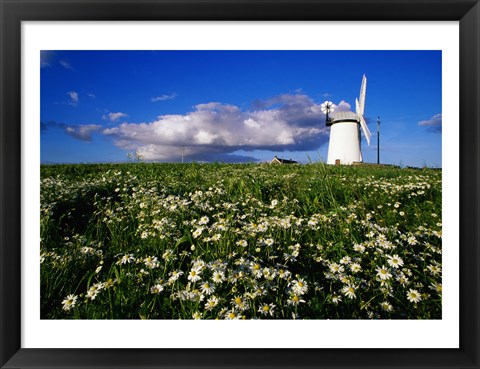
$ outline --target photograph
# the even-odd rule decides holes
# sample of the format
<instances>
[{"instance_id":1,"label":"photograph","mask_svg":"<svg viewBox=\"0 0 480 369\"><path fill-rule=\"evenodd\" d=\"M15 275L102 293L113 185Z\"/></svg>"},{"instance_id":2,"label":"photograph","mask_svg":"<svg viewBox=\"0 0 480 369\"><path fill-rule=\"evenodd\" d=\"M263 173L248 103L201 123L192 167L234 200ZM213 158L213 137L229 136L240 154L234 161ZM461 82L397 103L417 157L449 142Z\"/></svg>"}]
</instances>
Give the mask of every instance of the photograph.
<instances>
[{"instance_id":1,"label":"photograph","mask_svg":"<svg viewBox=\"0 0 480 369\"><path fill-rule=\"evenodd\" d=\"M137 368L288 369L315 368L479 368L479 184L480 0L222 0L90 0L34 1L0 0L0 335L0 368Z\"/></svg>"},{"instance_id":2,"label":"photograph","mask_svg":"<svg viewBox=\"0 0 480 369\"><path fill-rule=\"evenodd\" d=\"M40 50L40 319L244 320L269 319L289 320L376 319L442 320L442 50Z\"/></svg>"}]
</instances>

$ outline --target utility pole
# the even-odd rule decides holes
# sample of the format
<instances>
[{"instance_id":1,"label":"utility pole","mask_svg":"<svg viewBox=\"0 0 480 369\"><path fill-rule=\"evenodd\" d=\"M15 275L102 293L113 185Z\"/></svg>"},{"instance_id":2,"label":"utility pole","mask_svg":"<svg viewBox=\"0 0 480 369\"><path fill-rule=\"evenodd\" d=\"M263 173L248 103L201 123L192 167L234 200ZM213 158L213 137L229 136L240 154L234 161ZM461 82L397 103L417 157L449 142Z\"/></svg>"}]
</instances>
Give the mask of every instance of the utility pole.
<instances>
[{"instance_id":1,"label":"utility pole","mask_svg":"<svg viewBox=\"0 0 480 369\"><path fill-rule=\"evenodd\" d=\"M181 151L182 149L182 163L184 163L184 156L185 146L182 146Z\"/></svg>"},{"instance_id":2,"label":"utility pole","mask_svg":"<svg viewBox=\"0 0 480 369\"><path fill-rule=\"evenodd\" d=\"M377 116L377 164L380 164L380 122L381 124L379 116Z\"/></svg>"}]
</instances>

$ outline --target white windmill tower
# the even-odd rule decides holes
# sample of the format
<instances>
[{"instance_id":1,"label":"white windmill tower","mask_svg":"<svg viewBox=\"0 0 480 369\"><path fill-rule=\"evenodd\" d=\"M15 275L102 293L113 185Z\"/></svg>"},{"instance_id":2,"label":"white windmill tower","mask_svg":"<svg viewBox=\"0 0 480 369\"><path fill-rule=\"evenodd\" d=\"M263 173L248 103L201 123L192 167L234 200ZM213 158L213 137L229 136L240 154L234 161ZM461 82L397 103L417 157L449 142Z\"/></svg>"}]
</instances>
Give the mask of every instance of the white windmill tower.
<instances>
[{"instance_id":1,"label":"white windmill tower","mask_svg":"<svg viewBox=\"0 0 480 369\"><path fill-rule=\"evenodd\" d=\"M335 164L337 163L350 165L355 162L362 162L360 125L369 146L371 134L363 116L365 104L366 86L366 76L363 75L360 91L360 96L356 100L356 113L349 111L338 111L333 115L334 108L334 104L328 100L321 105L321 110L326 116L326 125L331 127L328 152L327 164Z\"/></svg>"}]
</instances>

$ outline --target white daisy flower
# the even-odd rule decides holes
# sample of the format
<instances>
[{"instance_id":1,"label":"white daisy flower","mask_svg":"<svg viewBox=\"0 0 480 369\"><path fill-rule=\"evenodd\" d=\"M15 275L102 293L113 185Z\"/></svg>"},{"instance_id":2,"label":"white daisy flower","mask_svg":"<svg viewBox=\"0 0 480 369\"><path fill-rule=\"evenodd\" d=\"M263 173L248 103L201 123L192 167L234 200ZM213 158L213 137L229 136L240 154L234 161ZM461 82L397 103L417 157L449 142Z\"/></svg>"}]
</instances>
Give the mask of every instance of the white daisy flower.
<instances>
[{"instance_id":1,"label":"white daisy flower","mask_svg":"<svg viewBox=\"0 0 480 369\"><path fill-rule=\"evenodd\" d=\"M62 302L63 307L62 308L63 310L68 311L70 310L75 306L78 299L78 296L71 294L67 296Z\"/></svg>"},{"instance_id":2,"label":"white daisy flower","mask_svg":"<svg viewBox=\"0 0 480 369\"><path fill-rule=\"evenodd\" d=\"M410 302L417 303L420 301L421 301L422 298L420 294L417 290L412 289L408 289L410 290L407 293L407 298Z\"/></svg>"},{"instance_id":3,"label":"white daisy flower","mask_svg":"<svg viewBox=\"0 0 480 369\"><path fill-rule=\"evenodd\" d=\"M198 268L192 268L189 273L187 279L193 283L194 283L201 279L200 273L201 275L201 270Z\"/></svg>"},{"instance_id":4,"label":"white daisy flower","mask_svg":"<svg viewBox=\"0 0 480 369\"><path fill-rule=\"evenodd\" d=\"M342 291L345 296L351 299L355 299L356 297L355 290L356 292L356 286L354 285L348 285L344 287L343 287Z\"/></svg>"},{"instance_id":5,"label":"white daisy flower","mask_svg":"<svg viewBox=\"0 0 480 369\"><path fill-rule=\"evenodd\" d=\"M390 279L393 276L385 266L381 266L383 267L377 267L376 270L377 271L377 275L382 281Z\"/></svg>"},{"instance_id":6,"label":"white daisy flower","mask_svg":"<svg viewBox=\"0 0 480 369\"><path fill-rule=\"evenodd\" d=\"M265 316L269 315L272 316L274 315L274 310L276 305L275 305L272 303L268 304L264 304L259 308L258 312Z\"/></svg>"},{"instance_id":7,"label":"white daisy flower","mask_svg":"<svg viewBox=\"0 0 480 369\"><path fill-rule=\"evenodd\" d=\"M387 255L388 260L387 261L388 264L392 267L397 269L398 268L402 266L403 266L404 263L402 259L397 255L392 255L394 256Z\"/></svg>"}]
</instances>

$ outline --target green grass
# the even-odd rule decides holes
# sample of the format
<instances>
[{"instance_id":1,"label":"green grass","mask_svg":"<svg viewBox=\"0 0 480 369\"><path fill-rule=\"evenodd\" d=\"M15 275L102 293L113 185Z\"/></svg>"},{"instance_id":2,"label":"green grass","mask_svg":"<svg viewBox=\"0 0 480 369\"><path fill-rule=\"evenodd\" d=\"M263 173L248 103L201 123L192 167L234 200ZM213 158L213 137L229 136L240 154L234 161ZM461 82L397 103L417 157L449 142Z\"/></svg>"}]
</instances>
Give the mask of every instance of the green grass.
<instances>
[{"instance_id":1,"label":"green grass","mask_svg":"<svg viewBox=\"0 0 480 369\"><path fill-rule=\"evenodd\" d=\"M208 319L254 318L299 319L441 319L441 285L441 170L419 170L390 167L327 166L320 163L303 165L227 164L132 164L50 165L41 167L41 317L45 319Z\"/></svg>"}]
</instances>

